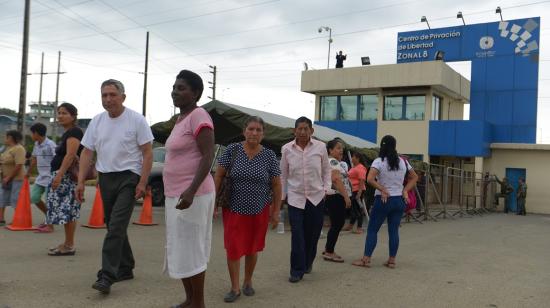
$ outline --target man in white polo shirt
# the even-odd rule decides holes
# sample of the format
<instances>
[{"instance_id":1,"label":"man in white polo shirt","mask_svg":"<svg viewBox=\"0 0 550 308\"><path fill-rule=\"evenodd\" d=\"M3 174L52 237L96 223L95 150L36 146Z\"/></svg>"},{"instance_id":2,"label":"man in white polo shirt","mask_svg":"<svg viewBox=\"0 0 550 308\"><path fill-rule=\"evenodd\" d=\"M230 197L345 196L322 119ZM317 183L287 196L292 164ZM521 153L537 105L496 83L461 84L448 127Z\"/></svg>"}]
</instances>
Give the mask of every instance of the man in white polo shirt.
<instances>
[{"instance_id":1,"label":"man in white polo shirt","mask_svg":"<svg viewBox=\"0 0 550 308\"><path fill-rule=\"evenodd\" d=\"M102 266L92 287L105 294L109 293L112 283L133 278L133 270L135 263L127 234L127 229L136 199L140 198L144 195L152 164L152 144L153 136L151 130L144 117L140 114L122 105L125 99L124 86L120 81L109 79L101 84L102 105L106 111L95 116L90 123L81 142L84 148L81 154L78 184L76 192L78 200L83 200L84 188L84 179L91 162L93 152L97 152L97 161L95 165L99 175L99 185L103 202L105 222L108 230L104 240L102 251Z\"/></svg>"}]
</instances>

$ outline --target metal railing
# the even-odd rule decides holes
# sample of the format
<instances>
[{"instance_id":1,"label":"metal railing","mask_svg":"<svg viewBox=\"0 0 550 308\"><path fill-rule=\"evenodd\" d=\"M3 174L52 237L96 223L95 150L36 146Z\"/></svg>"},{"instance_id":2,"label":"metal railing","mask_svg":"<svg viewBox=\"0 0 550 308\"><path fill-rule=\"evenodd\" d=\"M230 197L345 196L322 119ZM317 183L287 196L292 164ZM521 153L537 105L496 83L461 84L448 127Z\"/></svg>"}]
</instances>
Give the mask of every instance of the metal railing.
<instances>
[{"instance_id":1,"label":"metal railing","mask_svg":"<svg viewBox=\"0 0 550 308\"><path fill-rule=\"evenodd\" d=\"M412 218L417 222L430 220L437 221L436 218L451 219L458 217L466 217L481 216L495 210L493 199L496 191L496 183L493 176L487 176L480 172L452 167L436 164L428 164L425 168L416 170L419 175L419 180L416 187L417 201L418 209ZM406 215L403 217L410 221L411 215Z\"/></svg>"}]
</instances>

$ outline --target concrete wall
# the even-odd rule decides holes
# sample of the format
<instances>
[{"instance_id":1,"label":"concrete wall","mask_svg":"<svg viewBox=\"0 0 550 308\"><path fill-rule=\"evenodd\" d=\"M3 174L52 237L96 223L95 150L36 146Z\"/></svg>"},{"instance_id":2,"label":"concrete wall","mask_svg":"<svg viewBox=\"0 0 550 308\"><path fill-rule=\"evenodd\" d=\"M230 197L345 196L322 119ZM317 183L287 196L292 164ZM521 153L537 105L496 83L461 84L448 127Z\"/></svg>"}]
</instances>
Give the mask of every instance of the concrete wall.
<instances>
[{"instance_id":1,"label":"concrete wall","mask_svg":"<svg viewBox=\"0 0 550 308\"><path fill-rule=\"evenodd\" d=\"M338 69L308 70L302 72L301 81L301 91L310 93L314 93L331 91L356 90L361 90L381 88L405 87L436 86L443 92L454 95L458 99L470 100L470 85L469 81L456 72L442 61L431 61L425 62L397 64L355 67Z\"/></svg>"},{"instance_id":2,"label":"concrete wall","mask_svg":"<svg viewBox=\"0 0 550 308\"><path fill-rule=\"evenodd\" d=\"M550 145L531 145L532 147L517 145L519 146L501 146L493 144L491 157L484 159L483 166L484 170L495 174L501 178L505 176L506 168L526 168L526 182L528 186L528 194L526 202L526 208L528 213L550 214L550 191L549 187L550 165Z\"/></svg>"},{"instance_id":3,"label":"concrete wall","mask_svg":"<svg viewBox=\"0 0 550 308\"><path fill-rule=\"evenodd\" d=\"M460 101L447 96L443 96L443 99L441 105L441 120L463 120L464 104ZM439 93L436 95L441 96Z\"/></svg>"},{"instance_id":4,"label":"concrete wall","mask_svg":"<svg viewBox=\"0 0 550 308\"><path fill-rule=\"evenodd\" d=\"M429 123L429 118L431 114L431 94L429 89L421 90L416 90L398 89L400 90L382 91L382 95L379 95L378 110L377 144L379 144L382 138L386 135L393 135L397 140L397 149L399 153L414 154L418 154L423 155L424 161L429 162L428 149ZM425 121L400 121L396 120L388 121L383 121L384 101L384 96L389 95L425 95Z\"/></svg>"},{"instance_id":5,"label":"concrete wall","mask_svg":"<svg viewBox=\"0 0 550 308\"><path fill-rule=\"evenodd\" d=\"M428 138L429 122L425 121L380 121L378 123L377 134L378 144L384 135L393 135L397 140L397 149L399 153L416 154L423 155L424 161L429 162L428 149Z\"/></svg>"}]
</instances>

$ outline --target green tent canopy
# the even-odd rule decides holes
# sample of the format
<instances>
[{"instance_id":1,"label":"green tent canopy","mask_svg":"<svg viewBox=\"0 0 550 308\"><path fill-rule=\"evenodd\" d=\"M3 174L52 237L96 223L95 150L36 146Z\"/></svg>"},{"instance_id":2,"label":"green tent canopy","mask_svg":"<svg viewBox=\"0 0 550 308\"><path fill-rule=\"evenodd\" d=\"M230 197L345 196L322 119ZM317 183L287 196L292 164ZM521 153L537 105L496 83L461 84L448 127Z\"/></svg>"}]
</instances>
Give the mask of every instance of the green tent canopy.
<instances>
[{"instance_id":1,"label":"green tent canopy","mask_svg":"<svg viewBox=\"0 0 550 308\"><path fill-rule=\"evenodd\" d=\"M201 107L208 111L214 123L215 130L215 143L223 145L227 145L244 139L242 132L245 121L251 116L259 116L264 120L265 124L264 138L262 144L279 154L282 146L294 139L293 129L295 120L290 118L275 114L222 102L215 100L201 106ZM378 156L378 152L374 143L322 126L314 124L314 137L322 141L326 142L336 137L341 138L346 144L346 148L356 150L366 155L367 159L371 161ZM156 141L161 143L165 142L175 124L178 115L174 115L169 121L156 123L151 127Z\"/></svg>"}]
</instances>

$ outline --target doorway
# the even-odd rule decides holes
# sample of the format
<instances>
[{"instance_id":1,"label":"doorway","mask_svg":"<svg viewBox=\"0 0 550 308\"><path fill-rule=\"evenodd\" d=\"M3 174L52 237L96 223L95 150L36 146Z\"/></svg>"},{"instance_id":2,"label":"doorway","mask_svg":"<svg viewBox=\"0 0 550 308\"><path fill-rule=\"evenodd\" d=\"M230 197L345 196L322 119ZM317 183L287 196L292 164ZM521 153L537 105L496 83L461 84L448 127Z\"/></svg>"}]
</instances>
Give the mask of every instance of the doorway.
<instances>
[{"instance_id":1,"label":"doorway","mask_svg":"<svg viewBox=\"0 0 550 308\"><path fill-rule=\"evenodd\" d=\"M514 190L513 191L508 197L508 200L509 210L513 212L517 212L517 198L516 200L518 185L518 181L520 177L526 180L526 169L522 168L506 168L506 178L507 176L509 182L512 186Z\"/></svg>"}]
</instances>

